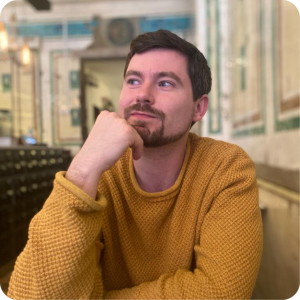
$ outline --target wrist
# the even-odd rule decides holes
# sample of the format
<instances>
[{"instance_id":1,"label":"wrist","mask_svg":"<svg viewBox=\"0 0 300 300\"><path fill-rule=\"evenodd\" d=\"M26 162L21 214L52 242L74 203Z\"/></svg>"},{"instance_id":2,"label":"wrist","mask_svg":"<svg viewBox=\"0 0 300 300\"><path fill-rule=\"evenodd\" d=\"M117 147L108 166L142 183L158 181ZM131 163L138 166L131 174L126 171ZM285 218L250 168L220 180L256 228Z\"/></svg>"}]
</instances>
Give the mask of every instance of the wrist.
<instances>
[{"instance_id":1,"label":"wrist","mask_svg":"<svg viewBox=\"0 0 300 300\"><path fill-rule=\"evenodd\" d=\"M95 199L97 191L98 184L101 176L103 172L99 169L94 166L89 168L88 164L78 164L76 161L76 157L75 157L66 173L65 178L71 182L90 196Z\"/></svg>"}]
</instances>

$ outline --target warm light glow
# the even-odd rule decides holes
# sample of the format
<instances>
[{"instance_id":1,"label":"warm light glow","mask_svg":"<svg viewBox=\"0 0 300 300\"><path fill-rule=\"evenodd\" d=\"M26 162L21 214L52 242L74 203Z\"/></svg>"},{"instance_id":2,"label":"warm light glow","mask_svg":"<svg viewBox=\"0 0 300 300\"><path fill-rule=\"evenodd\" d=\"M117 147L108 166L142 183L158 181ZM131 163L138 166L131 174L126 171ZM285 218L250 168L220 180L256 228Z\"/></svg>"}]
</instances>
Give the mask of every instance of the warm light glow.
<instances>
[{"instance_id":1,"label":"warm light glow","mask_svg":"<svg viewBox=\"0 0 300 300\"><path fill-rule=\"evenodd\" d=\"M0 46L1 50L7 50L8 46L8 39L6 31L3 23L1 21L0 26Z\"/></svg>"},{"instance_id":2,"label":"warm light glow","mask_svg":"<svg viewBox=\"0 0 300 300\"><path fill-rule=\"evenodd\" d=\"M25 42L22 49L22 60L23 64L28 65L30 62L30 50L27 44Z\"/></svg>"}]
</instances>

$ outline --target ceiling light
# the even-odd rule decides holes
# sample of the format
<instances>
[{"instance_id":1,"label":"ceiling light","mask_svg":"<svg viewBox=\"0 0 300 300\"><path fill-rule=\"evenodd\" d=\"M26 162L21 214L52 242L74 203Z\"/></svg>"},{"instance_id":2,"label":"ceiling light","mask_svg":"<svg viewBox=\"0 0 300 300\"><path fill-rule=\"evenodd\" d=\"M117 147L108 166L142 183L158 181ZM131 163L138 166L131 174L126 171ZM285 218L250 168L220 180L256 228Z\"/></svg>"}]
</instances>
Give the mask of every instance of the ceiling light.
<instances>
[{"instance_id":1,"label":"ceiling light","mask_svg":"<svg viewBox=\"0 0 300 300\"><path fill-rule=\"evenodd\" d=\"M24 42L22 50L22 61L24 65L26 65L30 64L31 53L29 48L27 44L25 43L27 42Z\"/></svg>"},{"instance_id":2,"label":"ceiling light","mask_svg":"<svg viewBox=\"0 0 300 300\"><path fill-rule=\"evenodd\" d=\"M6 51L8 47L8 40L7 33L5 29L4 23L2 22L0 22L0 48L1 50Z\"/></svg>"}]
</instances>

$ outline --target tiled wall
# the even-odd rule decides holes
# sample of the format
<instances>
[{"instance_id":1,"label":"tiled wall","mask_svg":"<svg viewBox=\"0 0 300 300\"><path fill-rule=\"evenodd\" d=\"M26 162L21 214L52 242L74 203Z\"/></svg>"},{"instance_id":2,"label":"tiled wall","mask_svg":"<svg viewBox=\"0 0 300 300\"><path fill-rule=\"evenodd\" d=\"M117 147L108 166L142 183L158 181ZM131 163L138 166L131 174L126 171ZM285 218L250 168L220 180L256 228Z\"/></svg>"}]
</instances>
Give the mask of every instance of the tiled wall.
<instances>
[{"instance_id":1,"label":"tiled wall","mask_svg":"<svg viewBox=\"0 0 300 300\"><path fill-rule=\"evenodd\" d=\"M206 43L205 52L211 66L214 84L210 96L210 109L204 120L203 135L225 140L239 145L246 150L256 163L284 169L299 170L300 166L299 155L299 102L300 98L299 75L299 13L294 5L288 1L282 0L200 0L201 8L206 10L206 31L197 30L200 41L205 39Z\"/></svg>"}]
</instances>

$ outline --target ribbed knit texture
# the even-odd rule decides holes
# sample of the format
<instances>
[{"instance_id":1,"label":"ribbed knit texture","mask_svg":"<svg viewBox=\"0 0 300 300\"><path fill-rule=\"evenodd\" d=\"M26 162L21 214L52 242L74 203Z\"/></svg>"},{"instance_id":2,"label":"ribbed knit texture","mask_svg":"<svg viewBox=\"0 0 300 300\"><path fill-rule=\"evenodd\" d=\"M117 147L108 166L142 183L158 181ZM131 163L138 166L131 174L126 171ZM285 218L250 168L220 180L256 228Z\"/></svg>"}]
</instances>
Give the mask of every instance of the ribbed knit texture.
<instances>
[{"instance_id":1,"label":"ribbed knit texture","mask_svg":"<svg viewBox=\"0 0 300 300\"><path fill-rule=\"evenodd\" d=\"M207 138L200 138L190 133L184 162L176 183L166 191L155 193L148 193L141 190L135 179L131 151L127 150L120 160L109 170L104 173L100 181L96 201L64 178L64 172L57 173L53 190L43 208L32 220L29 230L29 240L22 254L18 257L9 287L8 296L14 299L98 299L103 298L126 299L233 299L250 298L259 268L262 249L262 227L254 165L246 153L237 146Z\"/></svg>"}]
</instances>

